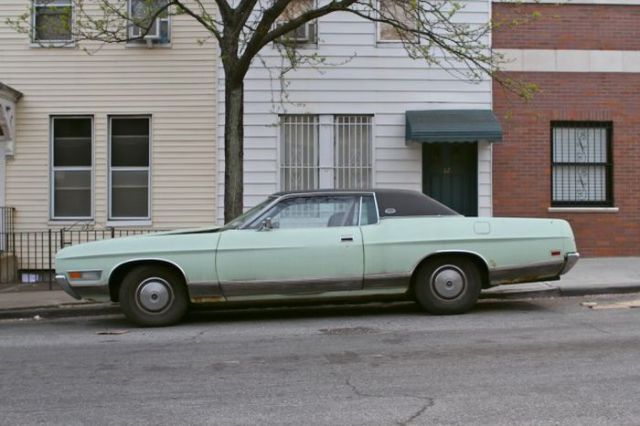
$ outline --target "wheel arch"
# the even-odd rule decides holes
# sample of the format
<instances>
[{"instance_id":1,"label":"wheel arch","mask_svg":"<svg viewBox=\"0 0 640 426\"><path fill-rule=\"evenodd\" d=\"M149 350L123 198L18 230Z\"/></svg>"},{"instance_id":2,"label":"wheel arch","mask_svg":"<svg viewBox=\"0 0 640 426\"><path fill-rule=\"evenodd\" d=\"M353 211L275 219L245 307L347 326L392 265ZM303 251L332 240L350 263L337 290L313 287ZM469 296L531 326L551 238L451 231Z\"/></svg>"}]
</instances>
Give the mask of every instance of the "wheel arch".
<instances>
[{"instance_id":1,"label":"wheel arch","mask_svg":"<svg viewBox=\"0 0 640 426\"><path fill-rule=\"evenodd\" d=\"M489 267L487 261L481 255L476 252L460 250L448 250L446 251L439 251L429 254L419 261L412 271L410 285L410 291L413 291L416 275L421 266L430 261L441 258L455 257L466 258L474 262L481 276L481 284L483 289L490 288Z\"/></svg>"},{"instance_id":2,"label":"wheel arch","mask_svg":"<svg viewBox=\"0 0 640 426\"><path fill-rule=\"evenodd\" d=\"M121 284L124 278L130 271L139 266L146 265L152 265L168 267L178 273L182 277L184 284L188 291L186 274L180 266L173 262L165 259L157 258L143 258L139 259L128 260L118 264L111 270L108 283L110 298L112 302L119 302L119 292Z\"/></svg>"}]
</instances>

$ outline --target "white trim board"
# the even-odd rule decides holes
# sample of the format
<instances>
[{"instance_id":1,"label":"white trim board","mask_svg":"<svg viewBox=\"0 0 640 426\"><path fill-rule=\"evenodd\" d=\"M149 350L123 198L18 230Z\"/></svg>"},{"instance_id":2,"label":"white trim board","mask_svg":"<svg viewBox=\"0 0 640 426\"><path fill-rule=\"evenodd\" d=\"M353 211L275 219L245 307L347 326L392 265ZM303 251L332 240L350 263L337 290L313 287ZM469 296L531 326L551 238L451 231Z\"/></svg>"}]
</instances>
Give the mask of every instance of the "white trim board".
<instances>
[{"instance_id":1,"label":"white trim board","mask_svg":"<svg viewBox=\"0 0 640 426\"><path fill-rule=\"evenodd\" d=\"M581 50L522 49L493 49L494 53L503 55L507 62L501 66L502 71L525 72L587 72L636 73L640 72L640 51Z\"/></svg>"}]
</instances>

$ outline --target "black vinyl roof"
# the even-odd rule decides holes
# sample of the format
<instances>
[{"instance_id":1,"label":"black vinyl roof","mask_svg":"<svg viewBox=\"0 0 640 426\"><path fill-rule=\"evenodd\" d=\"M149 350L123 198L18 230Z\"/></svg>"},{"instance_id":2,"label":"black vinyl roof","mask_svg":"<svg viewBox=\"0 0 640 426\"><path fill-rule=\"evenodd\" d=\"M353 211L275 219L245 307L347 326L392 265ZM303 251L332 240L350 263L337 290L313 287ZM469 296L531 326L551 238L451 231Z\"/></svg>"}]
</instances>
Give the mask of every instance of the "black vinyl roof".
<instances>
[{"instance_id":1,"label":"black vinyl roof","mask_svg":"<svg viewBox=\"0 0 640 426\"><path fill-rule=\"evenodd\" d=\"M273 194L276 196L312 194L318 194L335 195L340 194L344 195L351 194L358 195L375 193L380 217L427 216L446 216L459 215L458 213L441 203L418 191L397 189L348 190L324 189L319 190L287 191L280 192Z\"/></svg>"}]
</instances>

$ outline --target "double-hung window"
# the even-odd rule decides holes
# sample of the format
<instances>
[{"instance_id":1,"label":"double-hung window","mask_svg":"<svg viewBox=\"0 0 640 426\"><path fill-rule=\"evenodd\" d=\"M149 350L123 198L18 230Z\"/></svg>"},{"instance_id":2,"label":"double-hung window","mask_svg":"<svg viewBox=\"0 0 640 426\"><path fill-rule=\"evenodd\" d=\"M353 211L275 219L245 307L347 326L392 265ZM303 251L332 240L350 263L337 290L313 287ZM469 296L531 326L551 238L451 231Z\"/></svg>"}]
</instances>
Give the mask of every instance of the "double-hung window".
<instances>
[{"instance_id":1,"label":"double-hung window","mask_svg":"<svg viewBox=\"0 0 640 426\"><path fill-rule=\"evenodd\" d=\"M282 115L281 119L280 152L280 188L286 191L324 188L347 189L356 189L371 188L373 181L373 117L369 115Z\"/></svg>"},{"instance_id":2,"label":"double-hung window","mask_svg":"<svg viewBox=\"0 0 640 426\"><path fill-rule=\"evenodd\" d=\"M552 139L552 205L560 207L605 207L612 206L612 168L611 149L612 127L611 123L567 122L554 122L551 127Z\"/></svg>"},{"instance_id":3,"label":"double-hung window","mask_svg":"<svg viewBox=\"0 0 640 426\"><path fill-rule=\"evenodd\" d=\"M317 43L317 21L313 20L302 25L282 37L279 41L281 43L293 45L308 44L313 44ZM277 26L278 25L284 24L317 7L316 0L293 0L288 5L278 20Z\"/></svg>"},{"instance_id":4,"label":"double-hung window","mask_svg":"<svg viewBox=\"0 0 640 426\"><path fill-rule=\"evenodd\" d=\"M171 39L171 22L168 9L163 7L167 5L167 0L128 0L129 16L131 21L129 24L129 33L130 43L142 43L156 45L170 44Z\"/></svg>"},{"instance_id":5,"label":"double-hung window","mask_svg":"<svg viewBox=\"0 0 640 426\"><path fill-rule=\"evenodd\" d=\"M394 43L409 42L414 43L418 41L417 35L413 32L403 31L402 28L410 29L412 30L417 28L417 23L418 19L416 6L412 2L405 0L379 0L378 4L380 21L377 24L377 41L383 43Z\"/></svg>"},{"instance_id":6,"label":"double-hung window","mask_svg":"<svg viewBox=\"0 0 640 426\"><path fill-rule=\"evenodd\" d=\"M52 147L51 151L52 161L51 179L52 185L52 198L51 215L53 219L81 220L92 219L92 187L93 141L93 117L52 117L51 122Z\"/></svg>"},{"instance_id":7,"label":"double-hung window","mask_svg":"<svg viewBox=\"0 0 640 426\"><path fill-rule=\"evenodd\" d=\"M111 116L109 120L110 149L109 162L109 220L148 220L150 216L150 168L151 118L147 116Z\"/></svg>"},{"instance_id":8,"label":"double-hung window","mask_svg":"<svg viewBox=\"0 0 640 426\"><path fill-rule=\"evenodd\" d=\"M32 41L37 42L57 43L55 42L65 43L73 40L73 11L72 0L33 0L32 21Z\"/></svg>"}]
</instances>

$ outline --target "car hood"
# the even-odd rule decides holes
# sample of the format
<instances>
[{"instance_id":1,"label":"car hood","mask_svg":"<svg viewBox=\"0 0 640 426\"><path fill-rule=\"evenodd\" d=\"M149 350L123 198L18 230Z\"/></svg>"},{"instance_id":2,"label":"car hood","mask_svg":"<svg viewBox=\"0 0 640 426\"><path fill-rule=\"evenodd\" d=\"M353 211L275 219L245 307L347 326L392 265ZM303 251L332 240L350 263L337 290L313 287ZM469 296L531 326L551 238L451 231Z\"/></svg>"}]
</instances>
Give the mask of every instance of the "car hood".
<instances>
[{"instance_id":1,"label":"car hood","mask_svg":"<svg viewBox=\"0 0 640 426\"><path fill-rule=\"evenodd\" d=\"M154 232L146 234L109 239L72 245L60 250L56 255L56 260L63 260L79 258L104 257L140 254L148 255L161 254L178 250L187 250L194 245L199 246L193 239L197 234L217 234L222 227L205 227L164 232ZM209 246L216 246L217 237L205 244Z\"/></svg>"}]
</instances>

